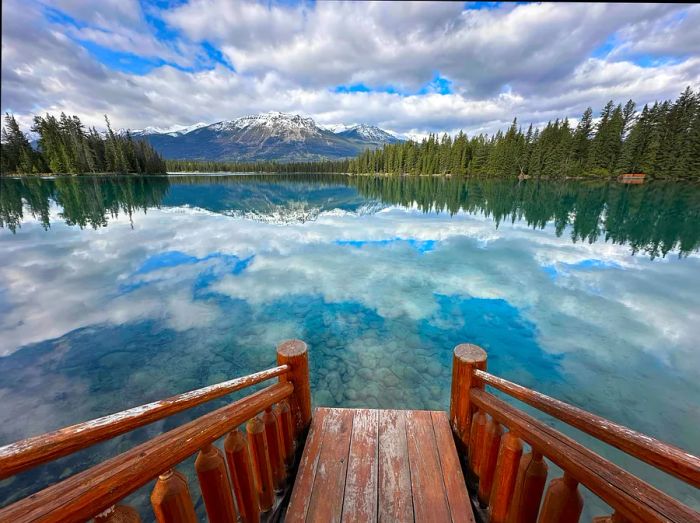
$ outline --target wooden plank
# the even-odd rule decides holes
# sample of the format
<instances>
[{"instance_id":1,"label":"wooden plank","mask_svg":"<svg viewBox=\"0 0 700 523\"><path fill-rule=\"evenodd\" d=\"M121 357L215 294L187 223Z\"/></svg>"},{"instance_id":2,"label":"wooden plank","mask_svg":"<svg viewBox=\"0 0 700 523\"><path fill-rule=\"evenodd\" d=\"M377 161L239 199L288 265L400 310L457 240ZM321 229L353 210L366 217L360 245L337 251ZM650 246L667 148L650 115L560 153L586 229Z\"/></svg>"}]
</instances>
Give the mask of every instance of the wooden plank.
<instances>
[{"instance_id":1,"label":"wooden plank","mask_svg":"<svg viewBox=\"0 0 700 523\"><path fill-rule=\"evenodd\" d=\"M429 411L407 411L406 416L406 424L407 446L411 478L411 489L416 522L450 521L450 513L441 470L431 415Z\"/></svg>"},{"instance_id":2,"label":"wooden plank","mask_svg":"<svg viewBox=\"0 0 700 523\"><path fill-rule=\"evenodd\" d=\"M188 457L207 444L212 442L270 405L288 397L294 388L290 383L278 383L228 405L204 415L188 423L154 438L125 452L0 510L0 521L18 523L28 521L36 522L63 521L85 521L115 504L147 482Z\"/></svg>"},{"instance_id":3,"label":"wooden plank","mask_svg":"<svg viewBox=\"0 0 700 523\"><path fill-rule=\"evenodd\" d=\"M463 522L474 523L474 517L459 459L446 413L441 411L432 411L431 415L443 480L451 516L453 522Z\"/></svg>"},{"instance_id":4,"label":"wooden plank","mask_svg":"<svg viewBox=\"0 0 700 523\"><path fill-rule=\"evenodd\" d=\"M379 439L378 458L378 521L383 522L413 522L413 503L411 495L411 481L406 438L405 411L387 410L380 410L379 415L378 438Z\"/></svg>"},{"instance_id":5,"label":"wooden plank","mask_svg":"<svg viewBox=\"0 0 700 523\"><path fill-rule=\"evenodd\" d=\"M316 408L313 414L312 423L300 462L289 504L285 518L285 522L301 522L305 521L313 487L323 435L323 427L324 419L331 410L327 408Z\"/></svg>"},{"instance_id":6,"label":"wooden plank","mask_svg":"<svg viewBox=\"0 0 700 523\"><path fill-rule=\"evenodd\" d=\"M342 522L377 522L377 495L378 487L377 483L378 463L378 410L359 409L354 411L354 415L346 481L342 514Z\"/></svg>"},{"instance_id":7,"label":"wooden plank","mask_svg":"<svg viewBox=\"0 0 700 523\"><path fill-rule=\"evenodd\" d=\"M332 409L324 419L323 428L323 436L306 521L324 523L339 522L341 518L348 459L353 422L353 409Z\"/></svg>"},{"instance_id":8,"label":"wooden plank","mask_svg":"<svg viewBox=\"0 0 700 523\"><path fill-rule=\"evenodd\" d=\"M24 470L69 454L163 418L261 382L285 374L289 369L289 365L282 365L271 369L209 386L105 416L13 443L0 448L0 479L4 479Z\"/></svg>"}]
</instances>

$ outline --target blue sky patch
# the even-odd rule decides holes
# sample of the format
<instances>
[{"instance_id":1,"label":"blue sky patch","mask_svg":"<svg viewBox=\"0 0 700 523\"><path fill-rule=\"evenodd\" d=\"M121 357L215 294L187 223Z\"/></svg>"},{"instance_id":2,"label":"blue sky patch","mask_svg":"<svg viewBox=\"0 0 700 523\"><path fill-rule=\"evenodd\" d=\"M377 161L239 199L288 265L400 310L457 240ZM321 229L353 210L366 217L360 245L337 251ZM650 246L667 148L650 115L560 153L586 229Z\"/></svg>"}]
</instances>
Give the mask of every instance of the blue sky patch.
<instances>
[{"instance_id":1,"label":"blue sky patch","mask_svg":"<svg viewBox=\"0 0 700 523\"><path fill-rule=\"evenodd\" d=\"M336 240L334 243L341 246L348 246L356 248L361 248L368 245L379 246L388 246L390 245L404 243L410 246L422 254L434 250L436 244L436 240L421 240L413 239L391 238L392 239L374 240Z\"/></svg>"}]
</instances>

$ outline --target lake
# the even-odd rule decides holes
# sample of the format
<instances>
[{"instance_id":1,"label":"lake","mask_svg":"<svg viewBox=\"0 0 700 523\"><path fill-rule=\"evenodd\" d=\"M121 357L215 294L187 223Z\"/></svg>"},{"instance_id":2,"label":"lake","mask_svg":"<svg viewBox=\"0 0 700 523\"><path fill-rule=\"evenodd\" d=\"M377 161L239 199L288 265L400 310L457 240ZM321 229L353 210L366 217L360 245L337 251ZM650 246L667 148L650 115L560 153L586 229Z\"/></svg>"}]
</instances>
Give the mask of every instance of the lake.
<instances>
[{"instance_id":1,"label":"lake","mask_svg":"<svg viewBox=\"0 0 700 523\"><path fill-rule=\"evenodd\" d=\"M373 178L332 175L203 175L158 177L0 178L0 439L1 444L272 366L278 341L297 336L310 345L313 404L323 406L447 409L453 347L467 341L486 348L491 372L700 454L700 185L677 183L557 182L416 177ZM1 506L203 412L195 409L0 483ZM571 429L561 429L697 509L699 492ZM585 516L607 512L599 503L587 501ZM139 506L147 506L147 489L132 497Z\"/></svg>"}]
</instances>

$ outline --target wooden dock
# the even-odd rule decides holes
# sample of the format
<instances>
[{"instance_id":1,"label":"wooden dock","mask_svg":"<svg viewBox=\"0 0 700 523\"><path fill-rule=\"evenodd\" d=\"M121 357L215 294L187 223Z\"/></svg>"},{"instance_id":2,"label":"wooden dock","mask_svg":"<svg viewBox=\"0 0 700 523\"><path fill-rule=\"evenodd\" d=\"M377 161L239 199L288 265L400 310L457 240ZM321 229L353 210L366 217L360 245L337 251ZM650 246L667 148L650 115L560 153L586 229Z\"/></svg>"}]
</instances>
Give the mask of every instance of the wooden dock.
<instances>
[{"instance_id":1,"label":"wooden dock","mask_svg":"<svg viewBox=\"0 0 700 523\"><path fill-rule=\"evenodd\" d=\"M452 433L446 413L441 411L419 411L317 408L314 412L312 425L300 463L285 521L290 522L414 522L473 522L474 518Z\"/></svg>"},{"instance_id":2,"label":"wooden dock","mask_svg":"<svg viewBox=\"0 0 700 523\"><path fill-rule=\"evenodd\" d=\"M695 487L700 489L700 458L681 449L489 373L485 350L469 343L454 347L449 412L318 408L312 411L308 347L302 340L287 340L278 345L276 367L70 426L0 447L0 481L205 402L271 380L277 381L32 494L0 510L0 522L80 523L94 518L95 523L141 523L141 515L122 500L156 478L151 495L152 514L159 523L199 523L194 501L201 495L209 523L316 522L474 522L473 506L481 523L566 523L579 521L584 501L578 485L584 486L610 506L613 513L594 518L594 523L700 523L699 513L549 425L513 405L507 398L518 400ZM197 483L189 481L176 467L194 453ZM549 461L563 471L563 475L549 480ZM224 437L223 450L215 442Z\"/></svg>"}]
</instances>

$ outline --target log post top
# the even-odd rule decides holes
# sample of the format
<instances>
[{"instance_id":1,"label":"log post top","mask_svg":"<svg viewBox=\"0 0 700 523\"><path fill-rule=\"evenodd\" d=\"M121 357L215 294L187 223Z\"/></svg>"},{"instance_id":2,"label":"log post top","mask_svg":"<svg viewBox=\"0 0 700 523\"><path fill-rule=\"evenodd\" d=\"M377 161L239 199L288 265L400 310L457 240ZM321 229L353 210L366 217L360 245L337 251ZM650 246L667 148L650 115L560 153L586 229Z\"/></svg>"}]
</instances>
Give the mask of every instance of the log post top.
<instances>
[{"instance_id":1,"label":"log post top","mask_svg":"<svg viewBox=\"0 0 700 523\"><path fill-rule=\"evenodd\" d=\"M278 354L287 358L293 358L302 355L308 351L308 346L304 341L297 339L291 339L283 342L278 345L277 350Z\"/></svg>"},{"instance_id":2,"label":"log post top","mask_svg":"<svg viewBox=\"0 0 700 523\"><path fill-rule=\"evenodd\" d=\"M464 343L456 346L454 350L454 356L462 362L462 363L469 364L485 363L487 359L487 354L485 350L475 344Z\"/></svg>"}]
</instances>

